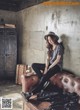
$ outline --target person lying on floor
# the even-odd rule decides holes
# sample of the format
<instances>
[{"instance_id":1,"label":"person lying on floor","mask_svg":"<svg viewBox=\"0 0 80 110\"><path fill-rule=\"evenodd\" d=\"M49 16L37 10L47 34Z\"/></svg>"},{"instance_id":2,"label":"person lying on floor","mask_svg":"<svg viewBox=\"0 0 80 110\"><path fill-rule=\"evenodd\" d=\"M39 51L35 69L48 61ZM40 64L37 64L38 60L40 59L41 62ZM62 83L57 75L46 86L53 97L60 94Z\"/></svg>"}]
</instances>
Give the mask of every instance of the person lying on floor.
<instances>
[{"instance_id":1,"label":"person lying on floor","mask_svg":"<svg viewBox=\"0 0 80 110\"><path fill-rule=\"evenodd\" d=\"M44 38L45 38L48 50L47 55L46 64L34 63L32 64L32 68L35 72L37 76L38 76L40 80L38 85L29 92L23 93L25 92L22 92L22 96L26 99L29 100L30 97L35 94L41 91L42 90L45 83L47 81L53 76L57 73L58 73L62 70L63 62L63 56L64 50L63 46L59 43L58 44L59 37L53 32L49 32L49 34L45 35ZM43 75L41 71L42 70L44 71Z\"/></svg>"}]
</instances>

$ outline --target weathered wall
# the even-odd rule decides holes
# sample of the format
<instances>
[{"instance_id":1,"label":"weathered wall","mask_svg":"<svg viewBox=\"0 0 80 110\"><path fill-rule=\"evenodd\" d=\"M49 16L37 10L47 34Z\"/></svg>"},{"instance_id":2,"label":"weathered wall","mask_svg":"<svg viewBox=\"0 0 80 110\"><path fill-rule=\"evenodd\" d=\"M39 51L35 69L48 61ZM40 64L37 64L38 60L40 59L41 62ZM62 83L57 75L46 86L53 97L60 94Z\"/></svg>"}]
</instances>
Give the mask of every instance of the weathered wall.
<instances>
[{"instance_id":1,"label":"weathered wall","mask_svg":"<svg viewBox=\"0 0 80 110\"><path fill-rule=\"evenodd\" d=\"M2 17L3 18L5 23L17 24L16 23L16 12L6 11L0 10L0 21Z\"/></svg>"},{"instance_id":2,"label":"weathered wall","mask_svg":"<svg viewBox=\"0 0 80 110\"><path fill-rule=\"evenodd\" d=\"M34 62L45 62L45 56L46 51L45 46L44 35L50 31L54 31L55 33L59 35L62 40L64 44L65 49L64 60L64 68L68 69L72 71L76 74L79 74L80 76L80 6L44 6L40 4L41 5L37 5L30 8L25 9L21 11L17 12L17 21L18 27L19 45L19 53L18 55L19 59L19 63L29 64L30 65Z\"/></svg>"}]
</instances>

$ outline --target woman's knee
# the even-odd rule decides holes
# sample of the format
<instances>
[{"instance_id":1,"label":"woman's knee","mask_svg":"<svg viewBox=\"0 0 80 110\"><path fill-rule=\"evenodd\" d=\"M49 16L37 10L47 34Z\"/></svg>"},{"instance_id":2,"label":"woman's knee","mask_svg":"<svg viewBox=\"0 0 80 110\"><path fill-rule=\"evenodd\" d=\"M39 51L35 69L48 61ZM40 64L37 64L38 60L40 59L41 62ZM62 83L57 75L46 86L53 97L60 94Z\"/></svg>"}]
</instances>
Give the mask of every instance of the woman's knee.
<instances>
[{"instance_id":1,"label":"woman's knee","mask_svg":"<svg viewBox=\"0 0 80 110\"><path fill-rule=\"evenodd\" d=\"M33 63L32 66L33 70L36 66L36 63Z\"/></svg>"}]
</instances>

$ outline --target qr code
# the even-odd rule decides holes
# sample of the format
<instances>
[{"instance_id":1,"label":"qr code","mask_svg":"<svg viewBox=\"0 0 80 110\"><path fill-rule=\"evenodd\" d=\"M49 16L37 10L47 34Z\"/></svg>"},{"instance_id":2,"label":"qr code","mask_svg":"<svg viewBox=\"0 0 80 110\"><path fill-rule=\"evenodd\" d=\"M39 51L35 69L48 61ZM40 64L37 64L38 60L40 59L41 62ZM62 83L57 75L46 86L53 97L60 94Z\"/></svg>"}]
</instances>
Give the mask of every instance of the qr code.
<instances>
[{"instance_id":1,"label":"qr code","mask_svg":"<svg viewBox=\"0 0 80 110\"><path fill-rule=\"evenodd\" d=\"M10 98L1 98L1 109L12 109L13 107L13 100Z\"/></svg>"}]
</instances>

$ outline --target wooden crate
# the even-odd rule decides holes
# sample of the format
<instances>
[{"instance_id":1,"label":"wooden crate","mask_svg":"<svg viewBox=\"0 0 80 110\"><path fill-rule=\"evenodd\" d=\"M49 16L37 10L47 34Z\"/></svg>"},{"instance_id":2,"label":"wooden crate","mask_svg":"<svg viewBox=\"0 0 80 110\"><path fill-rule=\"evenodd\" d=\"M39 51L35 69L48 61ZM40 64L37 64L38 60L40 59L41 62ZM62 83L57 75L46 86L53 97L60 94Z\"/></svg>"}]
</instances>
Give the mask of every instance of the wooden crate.
<instances>
[{"instance_id":1,"label":"wooden crate","mask_svg":"<svg viewBox=\"0 0 80 110\"><path fill-rule=\"evenodd\" d=\"M48 109L51 104L50 102L42 102L38 103L36 102L35 104L30 102L23 102L23 110L44 110Z\"/></svg>"},{"instance_id":2,"label":"wooden crate","mask_svg":"<svg viewBox=\"0 0 80 110\"><path fill-rule=\"evenodd\" d=\"M21 75L26 74L27 66L28 65L18 64L16 68L16 84L21 84Z\"/></svg>"}]
</instances>

